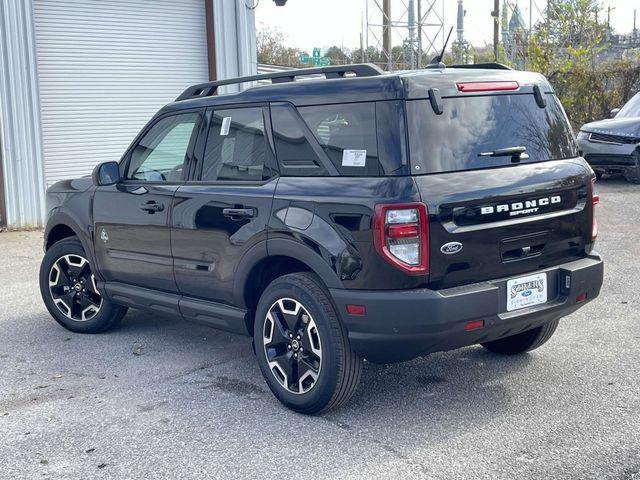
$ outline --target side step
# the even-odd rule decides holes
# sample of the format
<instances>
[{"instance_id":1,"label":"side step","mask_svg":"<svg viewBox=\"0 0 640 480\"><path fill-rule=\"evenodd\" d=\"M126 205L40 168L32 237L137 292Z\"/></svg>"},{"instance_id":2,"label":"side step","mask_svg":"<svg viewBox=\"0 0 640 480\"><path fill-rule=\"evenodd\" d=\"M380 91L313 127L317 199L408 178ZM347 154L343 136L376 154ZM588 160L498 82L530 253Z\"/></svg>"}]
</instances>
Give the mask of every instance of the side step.
<instances>
[{"instance_id":1,"label":"side step","mask_svg":"<svg viewBox=\"0 0 640 480\"><path fill-rule=\"evenodd\" d=\"M215 328L244 335L248 335L246 318L248 314L247 310L214 302L188 297L178 294L159 291L117 282L98 282L99 291L104 292L109 299L117 304L137 309L182 317L186 320L208 325Z\"/></svg>"}]
</instances>

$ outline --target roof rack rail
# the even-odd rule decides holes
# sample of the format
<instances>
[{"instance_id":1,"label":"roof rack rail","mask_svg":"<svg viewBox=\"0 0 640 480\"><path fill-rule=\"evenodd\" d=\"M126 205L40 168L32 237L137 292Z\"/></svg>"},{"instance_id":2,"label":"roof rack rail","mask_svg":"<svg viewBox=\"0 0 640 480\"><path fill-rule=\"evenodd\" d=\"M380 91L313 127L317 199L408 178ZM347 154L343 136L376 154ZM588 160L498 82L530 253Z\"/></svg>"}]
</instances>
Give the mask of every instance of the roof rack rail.
<instances>
[{"instance_id":1,"label":"roof rack rail","mask_svg":"<svg viewBox=\"0 0 640 480\"><path fill-rule=\"evenodd\" d=\"M464 69L462 68L475 69L487 69L508 70L512 70L512 68L506 65L500 63L494 62L488 62L490 63L467 64L451 65L447 65L446 69L447 68L457 68Z\"/></svg>"},{"instance_id":2,"label":"roof rack rail","mask_svg":"<svg viewBox=\"0 0 640 480\"><path fill-rule=\"evenodd\" d=\"M194 85L186 89L175 101L211 96L215 94L219 86L226 85L237 84L262 80L271 80L272 83L277 83L294 82L298 76L319 75L325 75L326 79L340 78L344 78L346 74L351 73L358 77L365 77L381 75L385 72L375 65L371 64L353 64L349 65L332 66L313 68L296 69L250 76L233 78Z\"/></svg>"}]
</instances>

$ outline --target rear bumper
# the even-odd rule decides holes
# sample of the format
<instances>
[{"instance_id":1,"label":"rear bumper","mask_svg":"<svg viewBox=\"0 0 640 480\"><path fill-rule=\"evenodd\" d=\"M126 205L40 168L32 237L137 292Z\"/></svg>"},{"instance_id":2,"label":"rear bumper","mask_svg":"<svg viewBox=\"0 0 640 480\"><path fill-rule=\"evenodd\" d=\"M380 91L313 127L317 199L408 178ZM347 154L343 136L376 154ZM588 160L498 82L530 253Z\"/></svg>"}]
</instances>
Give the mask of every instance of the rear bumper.
<instances>
[{"instance_id":1,"label":"rear bumper","mask_svg":"<svg viewBox=\"0 0 640 480\"><path fill-rule=\"evenodd\" d=\"M385 363L404 361L432 352L449 350L513 335L536 327L569 314L598 296L603 280L603 262L599 255L594 253L586 258L538 271L547 273L549 294L547 303L510 312L506 310L506 285L509 278L500 279L436 291L427 289L394 291L370 291L335 289L330 290L347 330L352 348L359 354L372 362ZM367 315L361 316L347 314L346 304L365 305ZM476 330L466 331L465 326L469 321L484 320L484 327ZM585 292L587 300L577 303L575 298Z\"/></svg>"}]
</instances>

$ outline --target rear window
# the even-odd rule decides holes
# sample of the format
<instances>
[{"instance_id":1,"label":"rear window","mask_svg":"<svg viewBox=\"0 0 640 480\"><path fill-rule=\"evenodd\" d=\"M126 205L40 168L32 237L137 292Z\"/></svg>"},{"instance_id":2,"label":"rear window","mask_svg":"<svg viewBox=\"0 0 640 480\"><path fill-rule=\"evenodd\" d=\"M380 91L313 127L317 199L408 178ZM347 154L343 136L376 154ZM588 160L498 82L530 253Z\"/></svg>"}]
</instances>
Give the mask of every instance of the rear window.
<instances>
[{"instance_id":1,"label":"rear window","mask_svg":"<svg viewBox=\"0 0 640 480\"><path fill-rule=\"evenodd\" d=\"M550 94L545 95L547 103L545 108L539 108L532 94L515 94L517 95L469 96L443 99L443 114L436 115L428 99L407 101L407 114L412 172L416 174L468 170L510 165L514 164L509 156L501 157L479 156L479 154L511 147L525 146L529 158L519 163L527 163L576 157L577 153L571 130L563 110L555 96Z\"/></svg>"}]
</instances>

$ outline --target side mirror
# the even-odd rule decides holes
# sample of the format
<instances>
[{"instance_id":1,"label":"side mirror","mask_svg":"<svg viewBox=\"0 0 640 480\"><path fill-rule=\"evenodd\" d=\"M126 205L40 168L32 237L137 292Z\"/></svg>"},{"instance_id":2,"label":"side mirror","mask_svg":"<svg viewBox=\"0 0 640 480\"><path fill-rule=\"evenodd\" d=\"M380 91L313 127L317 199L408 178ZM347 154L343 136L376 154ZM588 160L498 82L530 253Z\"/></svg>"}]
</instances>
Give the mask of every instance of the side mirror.
<instances>
[{"instance_id":1,"label":"side mirror","mask_svg":"<svg viewBox=\"0 0 640 480\"><path fill-rule=\"evenodd\" d=\"M610 118L614 118L618 113L620 110L620 108L615 108L610 111Z\"/></svg>"},{"instance_id":2,"label":"side mirror","mask_svg":"<svg viewBox=\"0 0 640 480\"><path fill-rule=\"evenodd\" d=\"M108 162L102 163L95 167L92 173L92 178L94 186L103 186L114 185L120 181L119 163L112 161Z\"/></svg>"}]
</instances>

